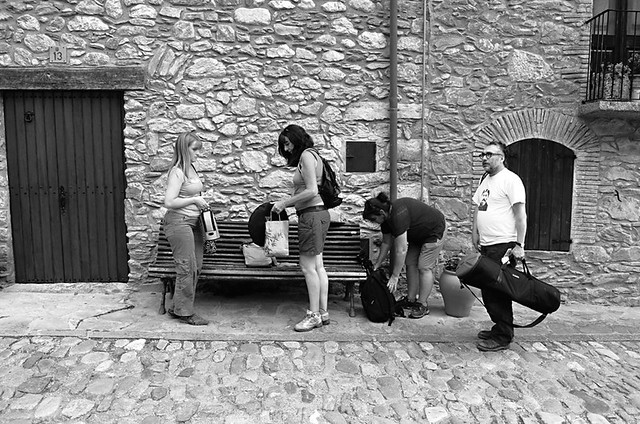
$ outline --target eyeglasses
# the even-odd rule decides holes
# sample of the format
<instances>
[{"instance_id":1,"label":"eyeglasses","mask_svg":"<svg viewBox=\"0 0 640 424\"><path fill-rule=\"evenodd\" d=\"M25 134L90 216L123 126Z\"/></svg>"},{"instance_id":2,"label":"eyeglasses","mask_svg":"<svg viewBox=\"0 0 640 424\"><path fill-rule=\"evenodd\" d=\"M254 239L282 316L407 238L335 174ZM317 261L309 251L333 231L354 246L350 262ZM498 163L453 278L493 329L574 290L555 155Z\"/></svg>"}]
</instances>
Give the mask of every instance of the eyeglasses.
<instances>
[{"instance_id":1,"label":"eyeglasses","mask_svg":"<svg viewBox=\"0 0 640 424\"><path fill-rule=\"evenodd\" d=\"M497 156L502 156L502 154L501 153L485 152L480 152L479 155L480 158L484 158L485 157L488 159L492 158L494 155Z\"/></svg>"}]
</instances>

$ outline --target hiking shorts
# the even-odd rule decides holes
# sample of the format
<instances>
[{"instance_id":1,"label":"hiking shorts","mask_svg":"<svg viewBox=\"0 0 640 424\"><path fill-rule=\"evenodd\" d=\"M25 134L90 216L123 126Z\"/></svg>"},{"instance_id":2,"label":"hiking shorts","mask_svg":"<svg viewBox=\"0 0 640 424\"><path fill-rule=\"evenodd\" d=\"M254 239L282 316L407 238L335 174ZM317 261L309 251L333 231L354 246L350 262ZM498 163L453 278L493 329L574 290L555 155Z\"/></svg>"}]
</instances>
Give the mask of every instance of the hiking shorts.
<instances>
[{"instance_id":1,"label":"hiking shorts","mask_svg":"<svg viewBox=\"0 0 640 424\"><path fill-rule=\"evenodd\" d=\"M322 254L330 223L330 211L326 210L308 211L304 211L299 215L298 224L299 255L307 256L316 256Z\"/></svg>"},{"instance_id":2,"label":"hiking shorts","mask_svg":"<svg viewBox=\"0 0 640 424\"><path fill-rule=\"evenodd\" d=\"M417 265L418 269L422 271L435 271L435 267L438 261L440 251L442 250L444 237L434 242L425 243L421 245L411 244L408 247L405 263Z\"/></svg>"}]
</instances>

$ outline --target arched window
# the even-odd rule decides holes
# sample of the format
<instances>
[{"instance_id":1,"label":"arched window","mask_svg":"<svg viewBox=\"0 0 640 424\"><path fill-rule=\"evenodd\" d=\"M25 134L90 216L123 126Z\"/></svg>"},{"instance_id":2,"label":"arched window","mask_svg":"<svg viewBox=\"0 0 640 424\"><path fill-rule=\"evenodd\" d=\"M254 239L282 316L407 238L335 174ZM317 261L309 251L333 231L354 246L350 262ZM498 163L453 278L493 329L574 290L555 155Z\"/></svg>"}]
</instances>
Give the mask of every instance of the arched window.
<instances>
[{"instance_id":1,"label":"arched window","mask_svg":"<svg viewBox=\"0 0 640 424\"><path fill-rule=\"evenodd\" d=\"M507 167L520 176L526 189L527 231L525 242L525 249L530 250L561 251L569 251L571 241L571 222L575 155L572 150L560 144L545 139L527 139L508 145L506 154Z\"/></svg>"}]
</instances>

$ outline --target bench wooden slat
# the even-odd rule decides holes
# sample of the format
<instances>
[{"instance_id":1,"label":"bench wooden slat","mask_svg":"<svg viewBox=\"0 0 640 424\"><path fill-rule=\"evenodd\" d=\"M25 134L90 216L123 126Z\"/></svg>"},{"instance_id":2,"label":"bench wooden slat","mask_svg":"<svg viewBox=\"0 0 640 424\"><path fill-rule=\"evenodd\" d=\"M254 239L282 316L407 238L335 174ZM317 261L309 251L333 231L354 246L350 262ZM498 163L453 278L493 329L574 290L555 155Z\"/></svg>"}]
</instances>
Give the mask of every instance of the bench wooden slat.
<instances>
[{"instance_id":1,"label":"bench wooden slat","mask_svg":"<svg viewBox=\"0 0 640 424\"><path fill-rule=\"evenodd\" d=\"M218 227L221 237L216 242L217 251L212 254L204 254L203 265L199 280L244 281L297 281L305 279L299 266L298 234L296 225L291 224L289 237L290 255L285 258L277 258L277 266L265 267L246 267L241 248L242 244L251 242L247 222L237 221L218 222ZM323 254L325 268L331 283L344 283L347 287L345 299L350 301L349 316L355 316L353 283L364 281L366 274L359 261L361 246L359 226L352 224L332 224L329 229ZM158 237L156 260L149 266L148 273L149 277L163 279L165 294L172 279L175 279L175 265L170 245L161 227ZM165 297L163 293L160 310L163 314Z\"/></svg>"},{"instance_id":2,"label":"bench wooden slat","mask_svg":"<svg viewBox=\"0 0 640 424\"><path fill-rule=\"evenodd\" d=\"M247 223L242 221L227 221L218 223L221 238L216 241L217 251L211 255L205 254L203 262L202 278L229 277L267 279L276 278L301 277L302 273L298 266L299 256L297 234L297 225L291 223L289 240L290 248L290 256L283 258L276 258L279 266L252 268L245 265L241 248L242 244L251 241ZM362 280L367 276L358 259L361 249L358 226L353 224L334 224L330 226L323 254L325 267L330 277L349 278ZM175 277L175 266L170 245L161 227L159 235L157 255L156 260L149 266L149 276L162 278L168 276Z\"/></svg>"}]
</instances>

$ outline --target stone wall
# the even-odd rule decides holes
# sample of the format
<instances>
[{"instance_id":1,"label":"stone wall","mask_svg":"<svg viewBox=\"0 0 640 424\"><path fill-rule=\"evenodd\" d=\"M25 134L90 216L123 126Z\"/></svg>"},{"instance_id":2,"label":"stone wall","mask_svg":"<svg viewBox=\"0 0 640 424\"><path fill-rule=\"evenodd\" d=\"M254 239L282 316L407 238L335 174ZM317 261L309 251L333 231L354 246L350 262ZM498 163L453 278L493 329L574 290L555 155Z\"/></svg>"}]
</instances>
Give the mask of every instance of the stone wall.
<instances>
[{"instance_id":1,"label":"stone wall","mask_svg":"<svg viewBox=\"0 0 640 424\"><path fill-rule=\"evenodd\" d=\"M205 177L206 193L220 208L220 219L245 219L258 204L287 194L290 173L276 153L276 137L281 128L295 121L309 130L325 155L333 161L346 190L337 219L356 221L365 198L388 188L389 3L366 0L327 1L285 0L237 2L205 0L26 0L0 3L0 67L48 67L50 46L67 46L70 61L65 67L143 66L147 73L146 90L125 92L126 217L128 230L131 282L146 281L146 266L154 257L155 235L163 210L164 177L177 133L196 129L207 141L197 165ZM584 95L589 29L582 24L591 16L591 1L455 0L403 1L398 5L398 156L399 196L416 196L443 209L451 225L450 252L469 248L472 193L481 173L471 154L490 139L498 138L509 144L533 135L567 145L577 154L571 252L528 252L542 277L560 285L568 298L620 303L638 303L640 259L638 248L639 156L637 122L610 119L594 120L579 117L576 111ZM345 142L372 141L378 145L376 173L344 173ZM6 200L0 210L3 249L11 256ZM8 199L6 186L0 184L0 199Z\"/></svg>"},{"instance_id":2,"label":"stone wall","mask_svg":"<svg viewBox=\"0 0 640 424\"><path fill-rule=\"evenodd\" d=\"M196 129L207 142L198 162L199 171L203 172L207 196L218 206L220 219L246 219L257 205L289 193L290 172L276 152L277 135L285 125L295 122L306 128L327 158L332 160L344 185L344 203L335 219L356 219L366 197L388 187L389 83L389 3L366 0L328 1L215 2L211 0L76 0L24 1L0 3L0 65L4 67L48 67L50 46L67 46L69 59L68 67L142 66L147 72L146 90L125 93L126 218L128 229L131 281L145 281L147 264L154 258L155 231L164 212L162 205L166 172L177 133ZM423 13L422 2L402 2L399 18L399 97L401 193L420 197L422 144L421 135L422 93ZM377 173L343 173L346 141L374 141L377 145Z\"/></svg>"},{"instance_id":3,"label":"stone wall","mask_svg":"<svg viewBox=\"0 0 640 424\"><path fill-rule=\"evenodd\" d=\"M588 27L583 23L591 17L591 1L561 2L492 1L486 2L460 1L432 1L430 26L429 111L430 192L432 201L441 208L449 219L453 230L447 246L451 251L470 249L469 235L472 206L469 200L482 173L481 164L471 154L492 139L509 144L530 138L544 138L570 147L577 156L575 164L571 252L527 251L532 267L541 278L561 287L567 298L619 304L640 304L638 274L640 267L638 248L639 155L637 123L610 119L597 120L578 116L578 107L584 97L588 51Z\"/></svg>"}]
</instances>

